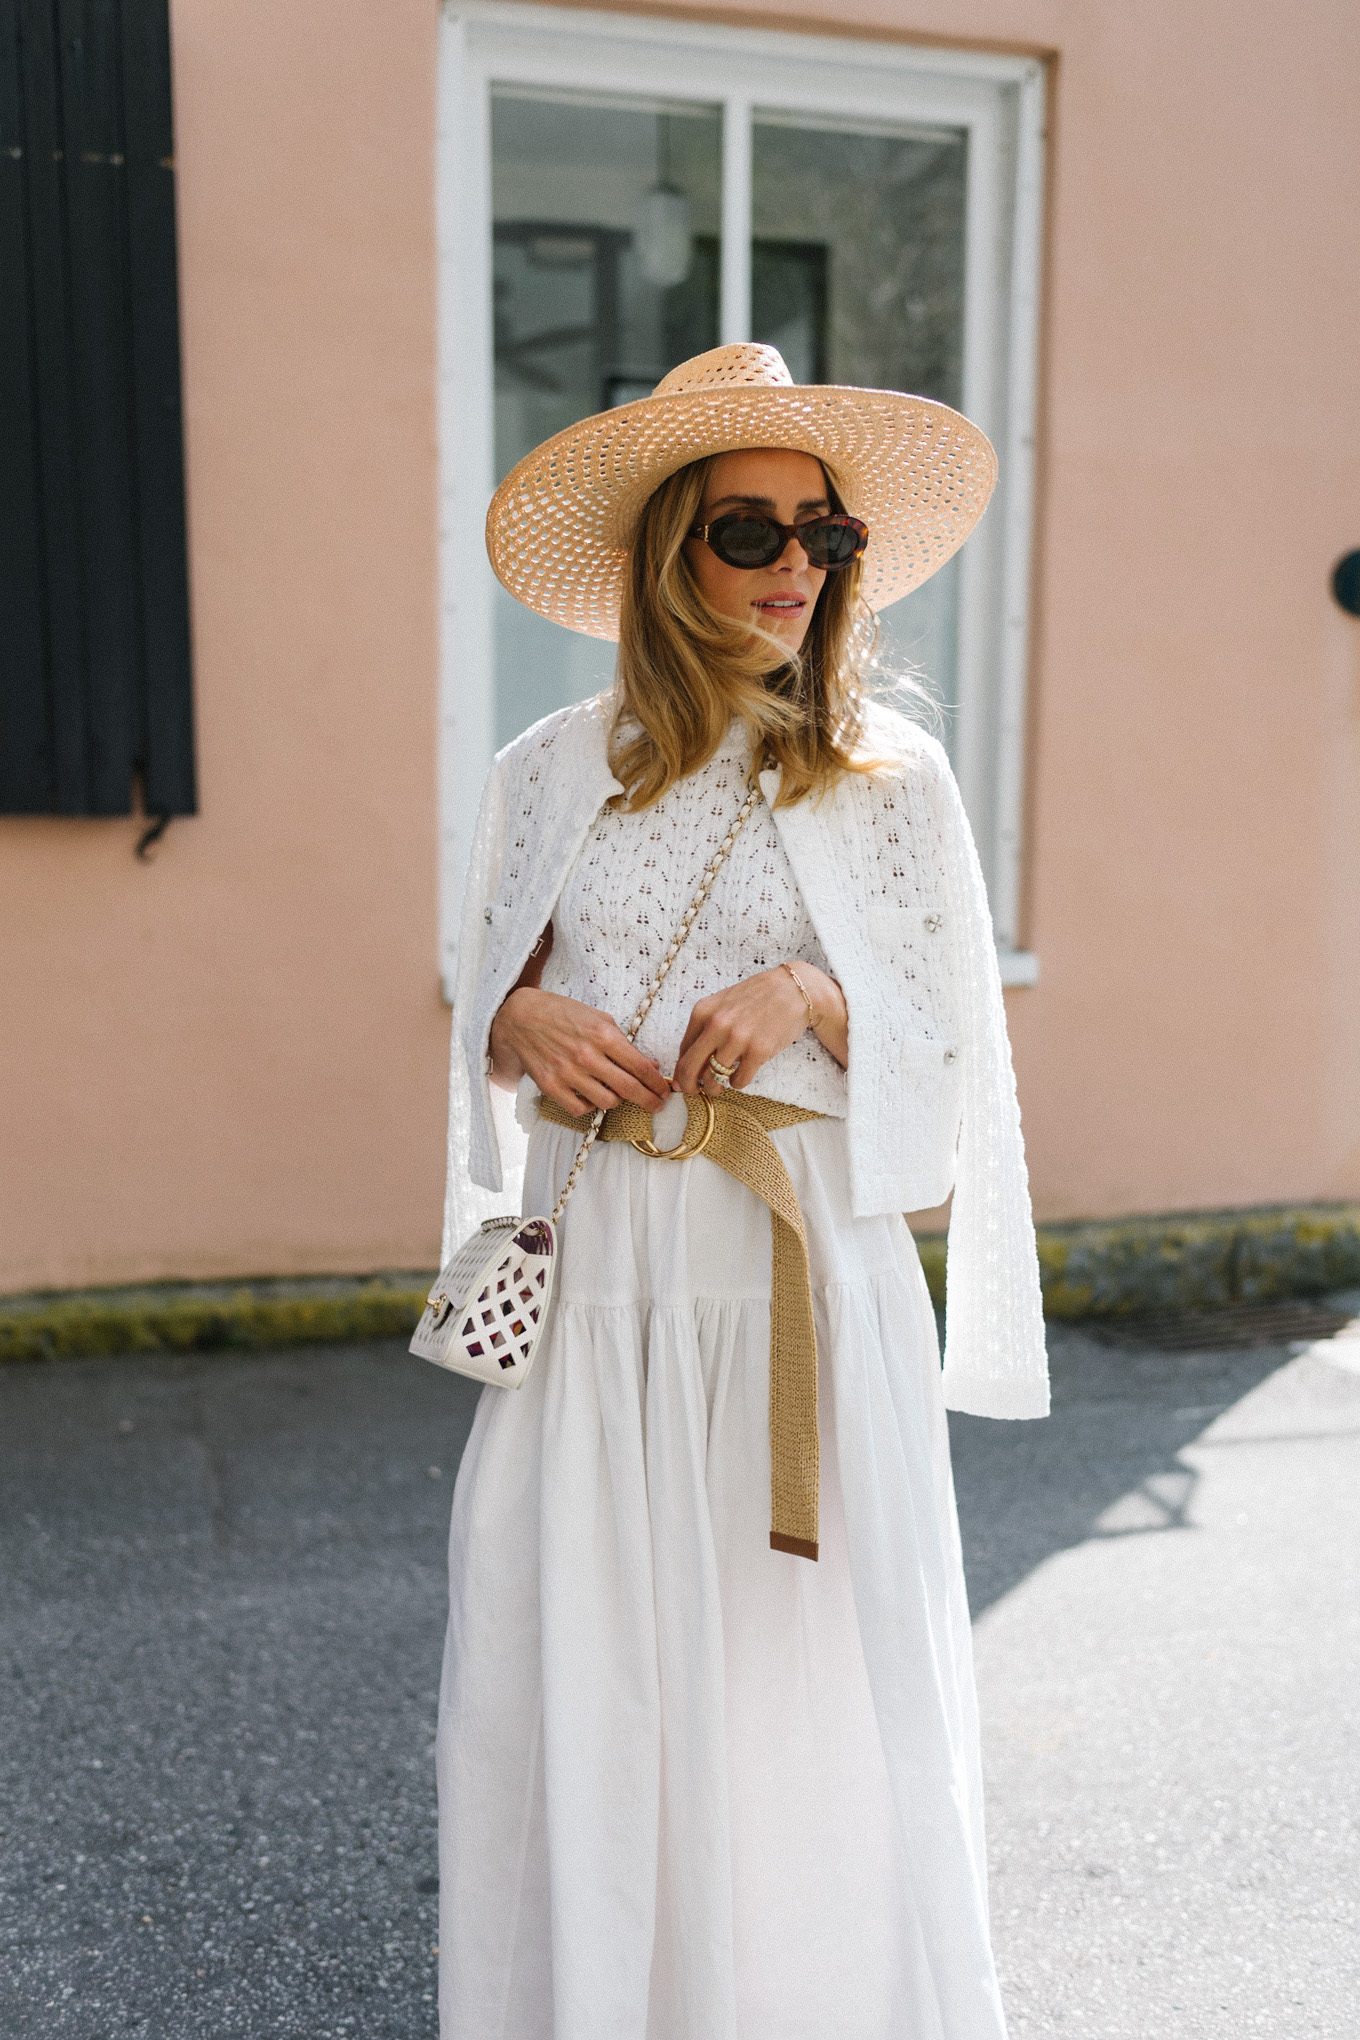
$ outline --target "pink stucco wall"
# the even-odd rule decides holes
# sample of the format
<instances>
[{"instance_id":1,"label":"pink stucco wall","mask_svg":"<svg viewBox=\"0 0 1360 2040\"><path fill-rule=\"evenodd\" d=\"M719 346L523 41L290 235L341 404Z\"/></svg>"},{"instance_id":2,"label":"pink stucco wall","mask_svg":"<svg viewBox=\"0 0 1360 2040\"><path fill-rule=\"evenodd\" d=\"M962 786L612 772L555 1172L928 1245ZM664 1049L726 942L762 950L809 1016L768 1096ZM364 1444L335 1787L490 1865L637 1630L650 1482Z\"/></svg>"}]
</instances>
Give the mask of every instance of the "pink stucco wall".
<instances>
[{"instance_id":1,"label":"pink stucco wall","mask_svg":"<svg viewBox=\"0 0 1360 2040\"><path fill-rule=\"evenodd\" d=\"M5 901L0 947L1 1273L6 1288L182 1275L420 1265L434 1253L448 1022L436 976L434 403L431 151L436 23L432 5L271 5L255 0L188 0L173 7L185 398L201 814L173 822L145 865L132 855L139 819L0 821Z\"/></svg>"},{"instance_id":2,"label":"pink stucco wall","mask_svg":"<svg viewBox=\"0 0 1360 2040\"><path fill-rule=\"evenodd\" d=\"M436 970L433 110L436 21L432 0L267 7L254 0L175 0L175 76L201 815L173 823L146 864L132 856L141 821L0 820L0 1288L154 1278L429 1265L438 1245L448 1024ZM1338 0L1308 23L1273 0L1251 12L1135 0L1127 7L856 3L864 30L1050 53L1052 64L1023 938L1039 955L1040 982L1007 995L1039 1217L1360 1195L1360 630L1326 591L1333 559L1360 542L1353 224L1360 211L1351 38ZM848 31L844 11L688 11Z\"/></svg>"}]
</instances>

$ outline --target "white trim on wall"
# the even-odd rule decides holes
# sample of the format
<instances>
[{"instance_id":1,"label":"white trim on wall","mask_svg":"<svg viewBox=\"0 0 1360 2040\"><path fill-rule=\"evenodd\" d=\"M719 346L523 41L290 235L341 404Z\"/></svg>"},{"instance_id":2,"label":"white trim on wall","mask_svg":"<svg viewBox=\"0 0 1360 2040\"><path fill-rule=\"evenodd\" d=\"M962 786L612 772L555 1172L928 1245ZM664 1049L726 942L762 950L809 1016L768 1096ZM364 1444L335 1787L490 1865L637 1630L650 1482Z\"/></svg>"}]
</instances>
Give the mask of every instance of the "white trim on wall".
<instances>
[{"instance_id":1,"label":"white trim on wall","mask_svg":"<svg viewBox=\"0 0 1360 2040\"><path fill-rule=\"evenodd\" d=\"M436 150L440 567L439 892L441 977L450 996L463 877L478 793L494 747L493 579L482 536L485 507L494 486L489 96L492 84L653 94L662 78L668 98L692 98L722 109L723 176L719 334L725 343L749 337L752 109L769 106L807 115L947 125L968 134L963 406L997 446L1000 476L989 511L961 554L955 765L986 873L1005 982L1026 985L1038 974L1034 957L1016 951L1032 515L1045 77L1040 61L1018 56L501 0L450 0L441 15Z\"/></svg>"}]
</instances>

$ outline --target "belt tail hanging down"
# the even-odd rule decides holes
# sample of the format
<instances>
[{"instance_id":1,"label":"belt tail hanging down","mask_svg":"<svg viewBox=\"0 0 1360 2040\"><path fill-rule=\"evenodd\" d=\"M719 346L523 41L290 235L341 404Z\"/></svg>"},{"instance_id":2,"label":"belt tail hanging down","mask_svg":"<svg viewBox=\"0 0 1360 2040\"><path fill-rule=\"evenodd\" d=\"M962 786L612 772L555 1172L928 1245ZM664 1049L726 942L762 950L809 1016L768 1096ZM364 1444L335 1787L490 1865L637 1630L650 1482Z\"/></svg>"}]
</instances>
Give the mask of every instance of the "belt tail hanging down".
<instances>
[{"instance_id":1,"label":"belt tail hanging down","mask_svg":"<svg viewBox=\"0 0 1360 2040\"><path fill-rule=\"evenodd\" d=\"M814 1560L818 1558L819 1493L818 1362L804 1220L790 1176L768 1128L826 1116L759 1094L723 1090L715 1095L685 1093L688 1115L685 1133L674 1151L654 1147L652 1115L629 1100L607 1110L596 1138L629 1141L643 1152L661 1158L690 1159L702 1153L752 1190L770 1209L772 1253L770 1332L769 1422L771 1466L771 1548ZM572 1115L541 1093L536 1102L541 1116L584 1132L593 1114Z\"/></svg>"}]
</instances>

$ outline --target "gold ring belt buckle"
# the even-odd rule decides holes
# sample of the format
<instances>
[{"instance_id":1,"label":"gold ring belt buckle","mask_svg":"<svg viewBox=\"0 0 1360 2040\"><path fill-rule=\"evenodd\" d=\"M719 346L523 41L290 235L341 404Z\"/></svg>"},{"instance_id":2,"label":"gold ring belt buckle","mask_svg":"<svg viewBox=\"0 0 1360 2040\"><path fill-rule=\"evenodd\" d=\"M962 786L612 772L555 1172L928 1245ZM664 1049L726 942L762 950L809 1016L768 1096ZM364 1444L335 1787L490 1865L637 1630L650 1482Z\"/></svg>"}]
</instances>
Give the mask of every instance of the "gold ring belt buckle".
<instances>
[{"instance_id":1,"label":"gold ring belt buckle","mask_svg":"<svg viewBox=\"0 0 1360 2040\"><path fill-rule=\"evenodd\" d=\"M703 1152L708 1144L716 1122L716 1113L713 1101L705 1092L694 1093L705 1108L706 1122L701 1136L695 1144L688 1146L689 1124L687 1117L686 1132L675 1147L667 1149L657 1147L650 1136L629 1136L630 1144L645 1155L657 1158L684 1159Z\"/></svg>"}]
</instances>

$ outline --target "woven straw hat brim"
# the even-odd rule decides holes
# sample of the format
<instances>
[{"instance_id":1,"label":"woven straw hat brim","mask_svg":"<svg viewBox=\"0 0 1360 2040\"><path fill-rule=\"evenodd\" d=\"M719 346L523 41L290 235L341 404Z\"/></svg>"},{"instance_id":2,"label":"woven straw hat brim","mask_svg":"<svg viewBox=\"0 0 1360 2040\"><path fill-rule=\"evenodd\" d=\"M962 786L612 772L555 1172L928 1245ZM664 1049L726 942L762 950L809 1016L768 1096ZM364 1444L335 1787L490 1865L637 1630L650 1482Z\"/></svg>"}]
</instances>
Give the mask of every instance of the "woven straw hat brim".
<instances>
[{"instance_id":1,"label":"woven straw hat brim","mask_svg":"<svg viewBox=\"0 0 1360 2040\"><path fill-rule=\"evenodd\" d=\"M942 402L908 393L855 386L735 384L653 395L591 416L543 441L513 467L492 496L486 520L486 545L497 577L521 603L551 620L592 636L615 640L628 550L641 508L660 481L691 461L718 452L768 446L795 448L825 459L841 480L847 508L871 527L863 562L863 596L878 611L913 591L953 556L979 520L995 486L998 465L991 441L968 417Z\"/></svg>"}]
</instances>

